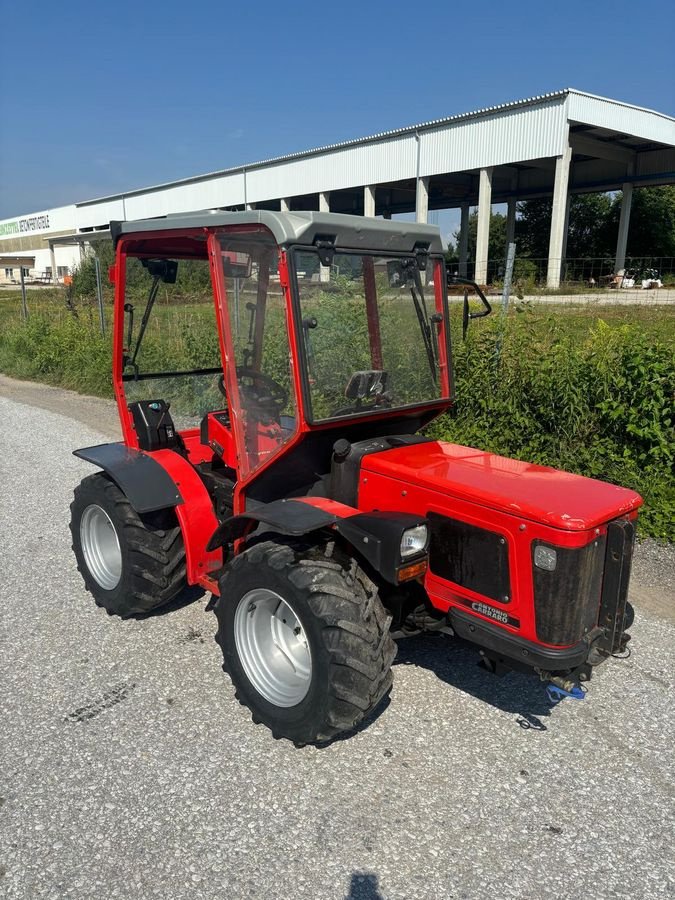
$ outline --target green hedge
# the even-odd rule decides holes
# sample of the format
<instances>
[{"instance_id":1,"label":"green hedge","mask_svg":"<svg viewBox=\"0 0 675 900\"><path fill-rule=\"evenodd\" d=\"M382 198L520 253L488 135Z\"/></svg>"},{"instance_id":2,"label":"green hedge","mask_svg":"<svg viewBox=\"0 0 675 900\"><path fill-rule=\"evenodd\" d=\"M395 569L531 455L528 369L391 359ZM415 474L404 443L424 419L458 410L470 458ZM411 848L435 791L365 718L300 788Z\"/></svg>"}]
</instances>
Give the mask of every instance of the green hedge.
<instances>
[{"instance_id":1,"label":"green hedge","mask_svg":"<svg viewBox=\"0 0 675 900\"><path fill-rule=\"evenodd\" d=\"M672 344L660 340L656 329L586 318L583 323L570 310L558 315L534 309L512 312L505 323L496 315L471 327L466 341L454 340L457 406L455 415L441 417L428 431L436 437L543 464L547 464L630 487L640 492L647 502L641 517L641 534L675 540L675 488L673 483L675 364ZM8 317L0 334L0 370L12 376L44 381L101 396L110 396L110 338L100 336L95 309L81 308L78 316L35 311L26 323ZM166 359L167 349L176 368L210 364L217 347L211 317L202 305L162 309L144 342L146 366ZM341 322L349 310L346 306L335 310Z\"/></svg>"}]
</instances>

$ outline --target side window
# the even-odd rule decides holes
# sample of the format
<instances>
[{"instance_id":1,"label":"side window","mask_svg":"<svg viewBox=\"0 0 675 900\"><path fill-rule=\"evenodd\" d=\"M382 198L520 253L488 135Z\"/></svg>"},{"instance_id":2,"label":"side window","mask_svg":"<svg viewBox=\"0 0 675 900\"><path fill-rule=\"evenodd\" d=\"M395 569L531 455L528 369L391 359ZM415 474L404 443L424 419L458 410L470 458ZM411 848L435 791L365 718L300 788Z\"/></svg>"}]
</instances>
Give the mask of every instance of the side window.
<instances>
[{"instance_id":1,"label":"side window","mask_svg":"<svg viewBox=\"0 0 675 900\"><path fill-rule=\"evenodd\" d=\"M221 235L220 240L231 336L235 355L239 400L244 438L244 452L240 460L245 473L255 469L285 444L296 431L296 399L291 375L289 338L287 329L284 293L279 283L277 245L266 233L252 235Z\"/></svg>"},{"instance_id":2,"label":"side window","mask_svg":"<svg viewBox=\"0 0 675 900\"><path fill-rule=\"evenodd\" d=\"M124 330L127 362L124 378L127 401L161 399L171 403L171 417L179 430L198 427L206 411L222 409L225 405L225 399L220 387L222 368L208 259L157 258L127 256L125 294L127 310ZM147 312L147 324L142 335L142 321ZM128 340L129 324L133 324L130 344ZM133 306L133 323L128 309Z\"/></svg>"}]
</instances>

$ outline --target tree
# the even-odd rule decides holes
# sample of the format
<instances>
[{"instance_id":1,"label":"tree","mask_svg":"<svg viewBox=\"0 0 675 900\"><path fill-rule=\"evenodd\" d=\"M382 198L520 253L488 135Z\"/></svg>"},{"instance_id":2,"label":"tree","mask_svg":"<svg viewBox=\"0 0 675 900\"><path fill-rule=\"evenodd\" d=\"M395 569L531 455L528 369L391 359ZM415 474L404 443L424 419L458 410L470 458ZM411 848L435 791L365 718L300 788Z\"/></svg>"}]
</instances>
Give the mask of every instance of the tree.
<instances>
[{"instance_id":1,"label":"tree","mask_svg":"<svg viewBox=\"0 0 675 900\"><path fill-rule=\"evenodd\" d=\"M96 242L92 251L87 254L79 263L73 267L72 276L72 292L75 297L95 300L97 295L96 274L94 254L98 256L100 263L101 278L104 295L112 295L108 279L108 269L114 262L114 252L112 241L101 240Z\"/></svg>"},{"instance_id":2,"label":"tree","mask_svg":"<svg viewBox=\"0 0 675 900\"><path fill-rule=\"evenodd\" d=\"M590 193L570 197L569 223L566 256L570 258L596 258L613 255L616 244L617 225L613 220L613 201L607 193ZM519 217L516 224L517 255L533 258L544 258L548 257L552 206L551 199L537 199L518 203Z\"/></svg>"},{"instance_id":3,"label":"tree","mask_svg":"<svg viewBox=\"0 0 675 900\"><path fill-rule=\"evenodd\" d=\"M549 199L536 199L518 203L517 207L518 215L515 232L518 257L524 256L535 259L545 258L548 254L552 205Z\"/></svg>"},{"instance_id":4,"label":"tree","mask_svg":"<svg viewBox=\"0 0 675 900\"><path fill-rule=\"evenodd\" d=\"M616 246L617 229L613 228L610 219L612 207L612 197L606 193L592 193L571 196L566 256L571 259L584 258L598 258L614 254Z\"/></svg>"},{"instance_id":5,"label":"tree","mask_svg":"<svg viewBox=\"0 0 675 900\"><path fill-rule=\"evenodd\" d=\"M615 253L622 200L622 192L611 195L603 192L571 196L567 250L566 256L571 259L613 257ZM627 256L675 257L675 185L634 189L628 237ZM548 199L538 199L518 203L519 218L516 224L516 238L518 245L518 255L544 259L548 254L552 202Z\"/></svg>"},{"instance_id":6,"label":"tree","mask_svg":"<svg viewBox=\"0 0 675 900\"><path fill-rule=\"evenodd\" d=\"M506 217L500 213L491 213L488 249L488 257L491 261L504 260L506 255ZM468 259L475 259L477 240L477 231L478 215L477 211L472 211L469 217ZM454 240L458 248L460 240L460 228L454 232Z\"/></svg>"},{"instance_id":7,"label":"tree","mask_svg":"<svg viewBox=\"0 0 675 900\"><path fill-rule=\"evenodd\" d=\"M636 188L633 193L627 248L627 256L675 257L675 186L669 186ZM617 233L622 199L622 195L620 191L614 199L610 214L613 230Z\"/></svg>"}]
</instances>

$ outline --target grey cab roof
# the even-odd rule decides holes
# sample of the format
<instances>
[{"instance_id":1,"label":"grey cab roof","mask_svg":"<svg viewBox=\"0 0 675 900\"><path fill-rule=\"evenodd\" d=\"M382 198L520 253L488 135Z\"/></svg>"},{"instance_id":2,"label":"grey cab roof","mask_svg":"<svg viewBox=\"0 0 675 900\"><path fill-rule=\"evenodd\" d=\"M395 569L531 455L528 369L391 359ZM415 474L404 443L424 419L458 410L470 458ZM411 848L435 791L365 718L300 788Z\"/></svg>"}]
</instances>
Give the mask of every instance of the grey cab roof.
<instances>
[{"instance_id":1,"label":"grey cab roof","mask_svg":"<svg viewBox=\"0 0 675 900\"><path fill-rule=\"evenodd\" d=\"M207 210L190 213L170 215L166 217L110 223L111 233L115 242L122 236L137 233L159 232L178 229L207 228L259 224L269 229L278 244L285 247L295 244L312 246L317 236L334 235L336 250L347 249L410 253L418 242L428 243L430 253L443 253L445 249L438 227L419 223L395 221L343 214L308 211L279 212L264 210L233 212Z\"/></svg>"}]
</instances>

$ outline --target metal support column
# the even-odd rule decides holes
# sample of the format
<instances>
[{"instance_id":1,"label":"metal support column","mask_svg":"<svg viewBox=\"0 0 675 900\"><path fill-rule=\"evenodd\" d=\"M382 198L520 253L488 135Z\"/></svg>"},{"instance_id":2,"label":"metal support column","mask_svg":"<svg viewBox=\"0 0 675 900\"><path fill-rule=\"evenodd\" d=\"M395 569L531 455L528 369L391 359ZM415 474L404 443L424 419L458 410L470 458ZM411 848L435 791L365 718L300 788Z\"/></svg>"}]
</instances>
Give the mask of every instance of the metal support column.
<instances>
[{"instance_id":1,"label":"metal support column","mask_svg":"<svg viewBox=\"0 0 675 900\"><path fill-rule=\"evenodd\" d=\"M429 189L430 177L417 178L416 187L416 222L426 224L428 221L429 199Z\"/></svg>"},{"instance_id":2,"label":"metal support column","mask_svg":"<svg viewBox=\"0 0 675 900\"><path fill-rule=\"evenodd\" d=\"M489 236L490 231L492 180L493 168L489 167L480 170L479 183L479 195L476 250L475 271L474 277L476 282L483 284L487 282Z\"/></svg>"},{"instance_id":3,"label":"metal support column","mask_svg":"<svg viewBox=\"0 0 675 900\"><path fill-rule=\"evenodd\" d=\"M569 142L563 155L556 158L554 187L547 273L547 286L550 290L559 288L564 247L565 224L567 215L569 178L572 155L572 151Z\"/></svg>"},{"instance_id":4,"label":"metal support column","mask_svg":"<svg viewBox=\"0 0 675 900\"><path fill-rule=\"evenodd\" d=\"M462 203L461 208L460 235L458 252L459 256L459 276L467 278L468 256L469 228L470 208L469 203Z\"/></svg>"},{"instance_id":5,"label":"metal support column","mask_svg":"<svg viewBox=\"0 0 675 900\"><path fill-rule=\"evenodd\" d=\"M56 263L55 251L53 242L49 242L50 257L52 269L52 284L57 286L58 282L58 271Z\"/></svg>"},{"instance_id":6,"label":"metal support column","mask_svg":"<svg viewBox=\"0 0 675 900\"><path fill-rule=\"evenodd\" d=\"M617 244L615 262L615 272L617 272L625 267L626 252L632 201L633 185L629 182L625 182L622 187L622 196Z\"/></svg>"},{"instance_id":7,"label":"metal support column","mask_svg":"<svg viewBox=\"0 0 675 900\"><path fill-rule=\"evenodd\" d=\"M318 197L319 205L319 212L330 212L330 192L320 192ZM330 278L330 268L327 266L320 265L319 274L320 281L323 283L329 282Z\"/></svg>"},{"instance_id":8,"label":"metal support column","mask_svg":"<svg viewBox=\"0 0 675 900\"><path fill-rule=\"evenodd\" d=\"M25 281L24 272L24 268L21 264L19 267L20 271L20 280L22 299L22 316L25 322L28 317L28 312L27 303Z\"/></svg>"},{"instance_id":9,"label":"metal support column","mask_svg":"<svg viewBox=\"0 0 675 900\"><path fill-rule=\"evenodd\" d=\"M514 242L515 238L515 232L517 205L517 197L509 197L507 203L506 232L506 251L507 257L510 244Z\"/></svg>"},{"instance_id":10,"label":"metal support column","mask_svg":"<svg viewBox=\"0 0 675 900\"><path fill-rule=\"evenodd\" d=\"M98 255L94 255L94 261L96 280L97 299L98 303L100 327L101 334L105 336L105 315L100 262Z\"/></svg>"},{"instance_id":11,"label":"metal support column","mask_svg":"<svg viewBox=\"0 0 675 900\"><path fill-rule=\"evenodd\" d=\"M375 200L376 186L364 186L364 216L369 217L375 217Z\"/></svg>"},{"instance_id":12,"label":"metal support column","mask_svg":"<svg viewBox=\"0 0 675 900\"><path fill-rule=\"evenodd\" d=\"M569 228L569 224L571 200L571 196L568 192L566 199L565 216L563 231L563 242L561 254L561 281L566 275L566 268L565 264L567 255L567 247Z\"/></svg>"}]
</instances>

